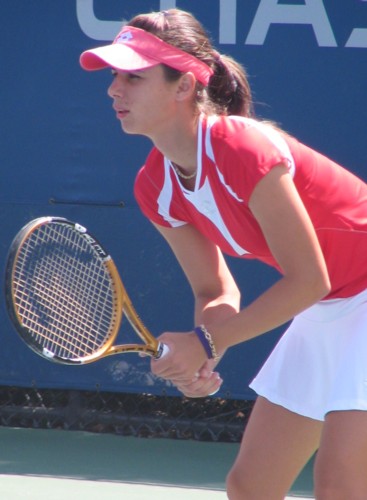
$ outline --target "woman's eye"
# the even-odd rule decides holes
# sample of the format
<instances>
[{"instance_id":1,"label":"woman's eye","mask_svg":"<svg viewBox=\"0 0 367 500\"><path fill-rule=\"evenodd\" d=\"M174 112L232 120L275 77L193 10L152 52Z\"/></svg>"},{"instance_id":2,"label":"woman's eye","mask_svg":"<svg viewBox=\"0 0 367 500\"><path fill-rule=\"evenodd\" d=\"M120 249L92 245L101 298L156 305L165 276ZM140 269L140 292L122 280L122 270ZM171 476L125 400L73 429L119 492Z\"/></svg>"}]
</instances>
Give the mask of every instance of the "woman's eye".
<instances>
[{"instance_id":1,"label":"woman's eye","mask_svg":"<svg viewBox=\"0 0 367 500\"><path fill-rule=\"evenodd\" d=\"M117 70L111 70L112 79L115 79L119 74L126 80L124 81L135 80L141 79L141 77L139 74L133 73L118 72Z\"/></svg>"}]
</instances>

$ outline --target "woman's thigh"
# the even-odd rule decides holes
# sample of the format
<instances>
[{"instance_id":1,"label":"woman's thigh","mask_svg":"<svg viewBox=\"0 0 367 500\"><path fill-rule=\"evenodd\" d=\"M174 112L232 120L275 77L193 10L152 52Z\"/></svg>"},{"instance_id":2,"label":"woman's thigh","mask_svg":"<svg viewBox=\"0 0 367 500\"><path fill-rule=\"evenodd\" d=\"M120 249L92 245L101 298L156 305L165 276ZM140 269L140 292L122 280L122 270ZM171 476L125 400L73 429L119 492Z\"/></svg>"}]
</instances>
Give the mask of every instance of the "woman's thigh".
<instances>
[{"instance_id":1,"label":"woman's thigh","mask_svg":"<svg viewBox=\"0 0 367 500\"><path fill-rule=\"evenodd\" d=\"M273 404L264 398L259 397L256 402L244 434L239 453L228 477L228 491L230 499L244 499L268 500L284 498L297 476L314 452L318 448L323 422L298 415L278 405Z\"/></svg>"},{"instance_id":2,"label":"woman's thigh","mask_svg":"<svg viewBox=\"0 0 367 500\"><path fill-rule=\"evenodd\" d=\"M367 498L367 411L350 410L352 411L337 411L331 412L326 416L319 449L315 463L315 489L319 498L346 499L360 500Z\"/></svg>"}]
</instances>

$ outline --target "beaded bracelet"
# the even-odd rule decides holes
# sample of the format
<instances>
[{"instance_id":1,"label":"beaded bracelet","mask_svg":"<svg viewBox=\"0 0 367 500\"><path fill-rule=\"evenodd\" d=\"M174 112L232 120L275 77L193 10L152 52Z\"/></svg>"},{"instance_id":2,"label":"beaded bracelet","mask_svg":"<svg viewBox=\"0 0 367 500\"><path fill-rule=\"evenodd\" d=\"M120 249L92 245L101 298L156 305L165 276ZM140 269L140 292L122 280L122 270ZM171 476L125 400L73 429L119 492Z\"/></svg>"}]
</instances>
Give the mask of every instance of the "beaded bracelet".
<instances>
[{"instance_id":1,"label":"beaded bracelet","mask_svg":"<svg viewBox=\"0 0 367 500\"><path fill-rule=\"evenodd\" d=\"M194 328L194 330L204 349L207 355L208 359L213 359L217 362L220 358L220 355L218 355L212 338L210 333L208 331L204 325L200 325L200 326Z\"/></svg>"}]
</instances>

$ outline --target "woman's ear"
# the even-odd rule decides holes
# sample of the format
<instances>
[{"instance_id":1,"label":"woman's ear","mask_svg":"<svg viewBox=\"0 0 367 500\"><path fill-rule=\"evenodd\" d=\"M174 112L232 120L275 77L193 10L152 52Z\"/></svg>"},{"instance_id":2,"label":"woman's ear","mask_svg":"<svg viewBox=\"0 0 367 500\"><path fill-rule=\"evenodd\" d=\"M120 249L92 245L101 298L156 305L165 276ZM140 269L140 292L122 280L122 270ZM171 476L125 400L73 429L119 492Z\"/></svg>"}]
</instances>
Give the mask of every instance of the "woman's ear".
<instances>
[{"instance_id":1,"label":"woman's ear","mask_svg":"<svg viewBox=\"0 0 367 500\"><path fill-rule=\"evenodd\" d=\"M196 78L191 72L187 72L181 76L176 92L176 99L179 101L183 101L189 98L191 98L196 91Z\"/></svg>"}]
</instances>

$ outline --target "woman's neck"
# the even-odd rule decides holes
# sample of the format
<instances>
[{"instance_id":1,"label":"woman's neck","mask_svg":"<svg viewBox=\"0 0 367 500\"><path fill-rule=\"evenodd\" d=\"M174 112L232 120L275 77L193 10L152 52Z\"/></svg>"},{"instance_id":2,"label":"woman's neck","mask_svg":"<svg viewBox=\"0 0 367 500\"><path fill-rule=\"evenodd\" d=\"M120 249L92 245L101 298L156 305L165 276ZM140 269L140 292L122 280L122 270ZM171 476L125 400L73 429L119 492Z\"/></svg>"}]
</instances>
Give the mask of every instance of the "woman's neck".
<instances>
[{"instance_id":1,"label":"woman's neck","mask_svg":"<svg viewBox=\"0 0 367 500\"><path fill-rule=\"evenodd\" d=\"M153 142L157 149L177 167L184 175L190 175L197 169L197 138L198 116L196 116L191 121L187 120L179 120L172 126L170 128L164 136L154 138Z\"/></svg>"}]
</instances>

